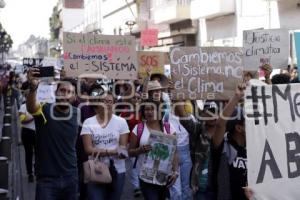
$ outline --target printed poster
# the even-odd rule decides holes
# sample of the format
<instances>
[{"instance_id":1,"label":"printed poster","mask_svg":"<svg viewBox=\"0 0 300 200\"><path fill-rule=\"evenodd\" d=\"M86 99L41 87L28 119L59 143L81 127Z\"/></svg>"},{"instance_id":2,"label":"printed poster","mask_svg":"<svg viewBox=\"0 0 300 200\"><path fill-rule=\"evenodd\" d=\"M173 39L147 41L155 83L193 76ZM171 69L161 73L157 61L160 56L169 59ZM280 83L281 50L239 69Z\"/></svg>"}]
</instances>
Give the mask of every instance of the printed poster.
<instances>
[{"instance_id":1,"label":"printed poster","mask_svg":"<svg viewBox=\"0 0 300 200\"><path fill-rule=\"evenodd\" d=\"M167 176L172 173L172 164L175 154L176 147L177 141L175 135L168 135L164 133L156 131L151 131L150 134L149 143L152 147L152 149L149 153L145 155L140 171L140 178L145 182L158 185L167 185Z\"/></svg>"}]
</instances>

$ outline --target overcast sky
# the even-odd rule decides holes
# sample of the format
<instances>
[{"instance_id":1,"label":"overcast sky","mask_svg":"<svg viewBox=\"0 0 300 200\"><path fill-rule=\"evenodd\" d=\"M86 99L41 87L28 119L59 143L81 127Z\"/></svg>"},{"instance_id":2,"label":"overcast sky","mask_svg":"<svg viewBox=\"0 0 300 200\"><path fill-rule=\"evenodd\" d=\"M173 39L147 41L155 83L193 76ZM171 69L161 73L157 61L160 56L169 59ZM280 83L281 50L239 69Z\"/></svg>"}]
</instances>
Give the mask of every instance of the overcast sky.
<instances>
[{"instance_id":1,"label":"overcast sky","mask_svg":"<svg viewBox=\"0 0 300 200\"><path fill-rule=\"evenodd\" d=\"M59 0L5 0L6 4L4 8L0 9L0 21L7 32L11 35L14 42L13 47L15 50L18 46L18 45L26 41L29 37L32 34L36 36L41 36L46 38L50 38L49 19L52 13L53 8Z\"/></svg>"}]
</instances>

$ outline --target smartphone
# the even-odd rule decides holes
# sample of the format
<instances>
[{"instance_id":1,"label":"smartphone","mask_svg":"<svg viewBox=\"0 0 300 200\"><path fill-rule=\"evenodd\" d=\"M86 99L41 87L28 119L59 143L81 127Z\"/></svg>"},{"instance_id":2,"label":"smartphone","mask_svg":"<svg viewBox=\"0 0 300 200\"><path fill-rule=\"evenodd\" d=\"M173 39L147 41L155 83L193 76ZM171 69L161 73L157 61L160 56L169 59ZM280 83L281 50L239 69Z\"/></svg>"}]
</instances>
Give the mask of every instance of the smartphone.
<instances>
[{"instance_id":1,"label":"smartphone","mask_svg":"<svg viewBox=\"0 0 300 200\"><path fill-rule=\"evenodd\" d=\"M38 68L40 73L37 77L41 78L54 77L55 73L54 75L54 67L52 66L42 66L44 67L40 67Z\"/></svg>"}]
</instances>

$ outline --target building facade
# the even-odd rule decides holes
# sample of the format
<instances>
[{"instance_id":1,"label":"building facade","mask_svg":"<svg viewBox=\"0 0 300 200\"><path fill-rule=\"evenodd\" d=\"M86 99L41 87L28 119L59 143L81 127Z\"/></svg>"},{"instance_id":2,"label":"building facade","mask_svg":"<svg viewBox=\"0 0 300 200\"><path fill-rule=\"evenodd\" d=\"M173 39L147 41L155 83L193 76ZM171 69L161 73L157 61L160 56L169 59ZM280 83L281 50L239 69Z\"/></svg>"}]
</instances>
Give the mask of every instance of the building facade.
<instances>
[{"instance_id":1,"label":"building facade","mask_svg":"<svg viewBox=\"0 0 300 200\"><path fill-rule=\"evenodd\" d=\"M138 46L138 49L169 51L170 47L177 46L242 46L243 31L253 29L285 28L291 30L299 29L300 25L300 5L298 0L283 0L285 1L274 0L177 0L84 0L84 18L83 23L79 23L80 20L72 20L77 22L77 30L73 29L74 32L84 32L114 35L135 35L138 44L140 40L141 31L148 28L153 28L158 29L158 45L150 48Z\"/></svg>"},{"instance_id":2,"label":"building facade","mask_svg":"<svg viewBox=\"0 0 300 200\"><path fill-rule=\"evenodd\" d=\"M36 37L33 35L31 35L26 42L20 45L19 45L18 49L16 53L21 57L38 58L43 58L48 56L48 40L44 38L40 37Z\"/></svg>"}]
</instances>

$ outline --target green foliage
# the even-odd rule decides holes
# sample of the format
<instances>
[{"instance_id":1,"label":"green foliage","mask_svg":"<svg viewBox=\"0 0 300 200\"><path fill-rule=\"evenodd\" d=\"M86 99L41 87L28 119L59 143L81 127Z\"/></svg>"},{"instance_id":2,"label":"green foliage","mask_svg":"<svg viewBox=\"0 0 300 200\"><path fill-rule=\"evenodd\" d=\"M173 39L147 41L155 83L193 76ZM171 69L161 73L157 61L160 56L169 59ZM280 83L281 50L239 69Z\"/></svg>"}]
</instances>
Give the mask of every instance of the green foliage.
<instances>
[{"instance_id":1,"label":"green foliage","mask_svg":"<svg viewBox=\"0 0 300 200\"><path fill-rule=\"evenodd\" d=\"M166 160L169 156L169 151L168 146L163 144L157 143L156 142L152 148L153 149L149 152L149 156L154 160Z\"/></svg>"}]
</instances>

